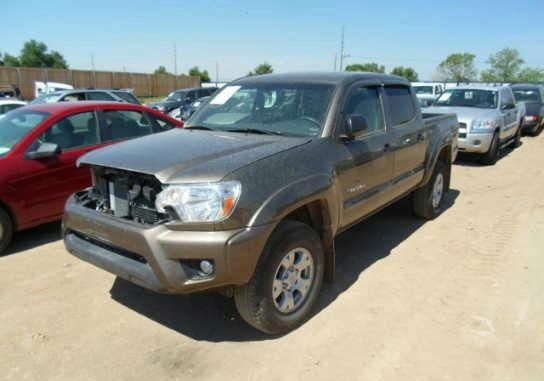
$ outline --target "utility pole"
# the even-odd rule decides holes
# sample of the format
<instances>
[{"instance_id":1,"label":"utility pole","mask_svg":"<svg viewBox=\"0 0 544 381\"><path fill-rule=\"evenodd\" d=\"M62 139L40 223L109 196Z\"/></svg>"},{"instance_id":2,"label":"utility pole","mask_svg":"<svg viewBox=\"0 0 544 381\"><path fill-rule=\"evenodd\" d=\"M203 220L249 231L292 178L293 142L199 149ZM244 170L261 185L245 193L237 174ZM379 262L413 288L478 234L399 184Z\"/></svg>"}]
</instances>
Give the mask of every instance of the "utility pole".
<instances>
[{"instance_id":1,"label":"utility pole","mask_svg":"<svg viewBox=\"0 0 544 381\"><path fill-rule=\"evenodd\" d=\"M333 70L336 71L337 71L337 62L338 56L336 53L334 56L334 65Z\"/></svg>"},{"instance_id":2,"label":"utility pole","mask_svg":"<svg viewBox=\"0 0 544 381\"><path fill-rule=\"evenodd\" d=\"M90 55L91 61L91 67L93 71L95 70L94 55L95 54L91 52L91 57Z\"/></svg>"},{"instance_id":3,"label":"utility pole","mask_svg":"<svg viewBox=\"0 0 544 381\"><path fill-rule=\"evenodd\" d=\"M174 73L177 77L177 47L175 42L174 45Z\"/></svg>"},{"instance_id":4,"label":"utility pole","mask_svg":"<svg viewBox=\"0 0 544 381\"><path fill-rule=\"evenodd\" d=\"M343 71L344 69L343 65L344 61L344 59L349 57L349 55L344 53L346 52L344 50L345 30L344 25L342 25L341 39L340 46L340 50L339 67L339 71Z\"/></svg>"},{"instance_id":5,"label":"utility pole","mask_svg":"<svg viewBox=\"0 0 544 381\"><path fill-rule=\"evenodd\" d=\"M216 76L215 74L216 80L216 87L219 81L219 64L217 60L216 62L215 68L216 74L215 72Z\"/></svg>"}]
</instances>

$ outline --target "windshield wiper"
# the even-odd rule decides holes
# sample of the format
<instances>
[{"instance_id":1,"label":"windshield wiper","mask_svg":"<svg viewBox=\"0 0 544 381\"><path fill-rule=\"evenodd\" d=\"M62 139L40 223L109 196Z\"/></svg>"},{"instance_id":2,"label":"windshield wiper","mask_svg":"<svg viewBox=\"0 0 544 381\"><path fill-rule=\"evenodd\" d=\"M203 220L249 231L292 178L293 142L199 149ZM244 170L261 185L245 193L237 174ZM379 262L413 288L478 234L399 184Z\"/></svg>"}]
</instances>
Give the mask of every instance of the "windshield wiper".
<instances>
[{"instance_id":1,"label":"windshield wiper","mask_svg":"<svg viewBox=\"0 0 544 381\"><path fill-rule=\"evenodd\" d=\"M190 125L192 126L188 126L184 127L184 129L191 130L212 130L214 129L205 126L195 125Z\"/></svg>"},{"instance_id":2,"label":"windshield wiper","mask_svg":"<svg viewBox=\"0 0 544 381\"><path fill-rule=\"evenodd\" d=\"M250 133L254 134L273 135L283 135L283 133L276 131L264 129L246 128L241 128L237 129L227 129L224 131L239 133Z\"/></svg>"}]
</instances>

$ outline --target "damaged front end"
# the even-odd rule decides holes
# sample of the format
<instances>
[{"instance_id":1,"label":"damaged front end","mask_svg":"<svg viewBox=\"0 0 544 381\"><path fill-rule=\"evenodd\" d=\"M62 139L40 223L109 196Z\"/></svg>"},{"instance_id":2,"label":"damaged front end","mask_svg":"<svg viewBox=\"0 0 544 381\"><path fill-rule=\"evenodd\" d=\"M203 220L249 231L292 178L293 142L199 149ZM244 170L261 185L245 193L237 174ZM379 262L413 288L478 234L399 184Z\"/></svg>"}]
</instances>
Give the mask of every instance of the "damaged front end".
<instances>
[{"instance_id":1,"label":"damaged front end","mask_svg":"<svg viewBox=\"0 0 544 381\"><path fill-rule=\"evenodd\" d=\"M93 183L92 187L75 195L76 199L80 205L102 213L146 225L154 225L164 223L173 219L171 215L157 211L155 205L156 195L162 191L162 185L154 176L116 169L104 167L92 166L91 170Z\"/></svg>"}]
</instances>

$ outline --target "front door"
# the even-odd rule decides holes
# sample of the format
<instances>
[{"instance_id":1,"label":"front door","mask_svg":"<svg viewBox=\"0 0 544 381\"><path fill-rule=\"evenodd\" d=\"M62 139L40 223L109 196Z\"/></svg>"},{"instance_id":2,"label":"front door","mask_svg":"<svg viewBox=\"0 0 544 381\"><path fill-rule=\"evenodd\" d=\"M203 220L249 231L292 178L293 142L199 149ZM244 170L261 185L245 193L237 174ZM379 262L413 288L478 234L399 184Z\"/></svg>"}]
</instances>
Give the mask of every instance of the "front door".
<instances>
[{"instance_id":1,"label":"front door","mask_svg":"<svg viewBox=\"0 0 544 381\"><path fill-rule=\"evenodd\" d=\"M85 153L99 146L97 119L94 112L83 112L66 117L54 124L31 146L30 150L34 149L42 142L55 143L60 147L61 153L55 156L41 159L29 159L22 161L20 173L27 174L18 180L14 185L25 202L25 208L29 219L29 223L55 219L62 215L65 203L68 197L73 193L91 185L91 176L88 168L76 168L76 160Z\"/></svg>"},{"instance_id":2,"label":"front door","mask_svg":"<svg viewBox=\"0 0 544 381\"><path fill-rule=\"evenodd\" d=\"M393 165L393 158L390 148L389 136L384 118L381 91L379 87L356 86L347 98L342 114L345 117L352 115L360 115L365 117L369 126L364 134L351 141L345 142L345 147L350 153L351 161L340 177L343 195L343 215L342 226L350 225L385 204L389 199L390 182L392 177Z\"/></svg>"}]
</instances>

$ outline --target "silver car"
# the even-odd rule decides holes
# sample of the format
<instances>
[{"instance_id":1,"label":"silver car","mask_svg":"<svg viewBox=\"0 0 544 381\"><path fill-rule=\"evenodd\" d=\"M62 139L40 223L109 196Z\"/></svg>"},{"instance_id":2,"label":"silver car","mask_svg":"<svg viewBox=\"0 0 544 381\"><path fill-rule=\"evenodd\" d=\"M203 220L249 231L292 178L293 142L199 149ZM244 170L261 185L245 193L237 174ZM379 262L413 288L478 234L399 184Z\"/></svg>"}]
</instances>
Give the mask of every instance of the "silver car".
<instances>
[{"instance_id":1,"label":"silver car","mask_svg":"<svg viewBox=\"0 0 544 381\"><path fill-rule=\"evenodd\" d=\"M477 86L470 85L448 89L438 97L433 107L426 109L427 113L456 113L459 121L459 152L470 152L480 154L482 162L486 164L494 164L497 160L500 149L510 144L519 145L521 135L520 122L520 112L510 87Z\"/></svg>"}]
</instances>

